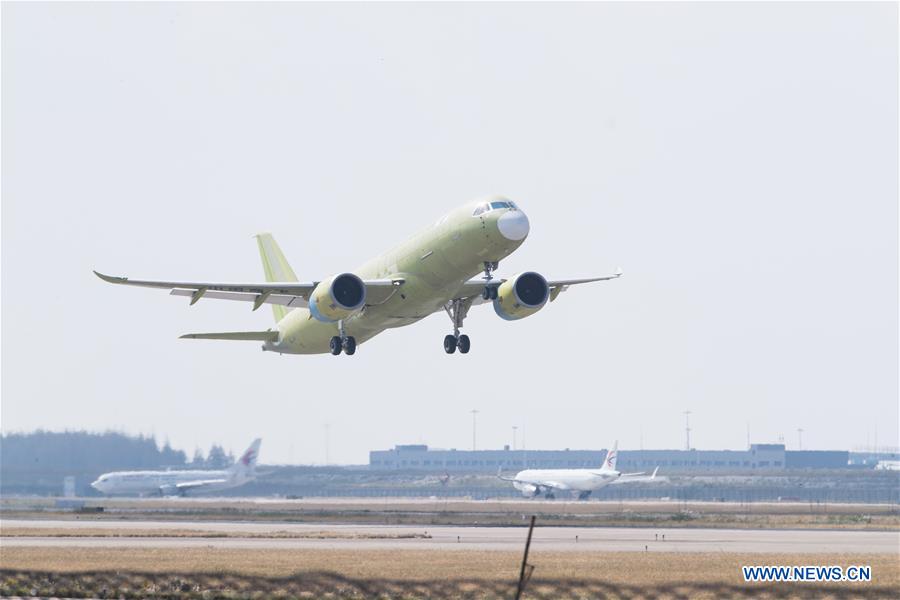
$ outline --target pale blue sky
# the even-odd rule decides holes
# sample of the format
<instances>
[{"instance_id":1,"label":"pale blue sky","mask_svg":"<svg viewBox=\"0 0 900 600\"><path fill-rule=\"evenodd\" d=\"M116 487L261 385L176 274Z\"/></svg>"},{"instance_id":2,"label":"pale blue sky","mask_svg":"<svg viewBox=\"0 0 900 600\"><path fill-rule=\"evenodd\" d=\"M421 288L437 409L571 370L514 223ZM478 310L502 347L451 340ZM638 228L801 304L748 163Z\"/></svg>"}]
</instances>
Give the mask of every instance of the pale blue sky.
<instances>
[{"instance_id":1,"label":"pale blue sky","mask_svg":"<svg viewBox=\"0 0 900 600\"><path fill-rule=\"evenodd\" d=\"M410 441L463 449L471 445L471 408L479 413L479 447L501 447L519 425L530 448L601 448L618 438L623 448L655 447L683 446L683 410L692 409L693 443L698 448L743 448L749 423L754 441L795 440L798 426L808 448L851 448L877 435L880 444L898 445L898 79L896 3L502 4L5 4L2 26L2 430L116 428L154 434L188 450L220 441L237 452L261 435L263 462L323 462L325 423L330 423L332 461L365 463L368 451ZM474 342L469 356L445 356L440 345L450 321L442 315L377 337L351 358L273 356L251 344L178 341L183 332L268 328L272 313L211 301L192 306L161 291L109 287L93 277L91 268L132 277L239 281L262 279L253 233L273 231L302 280L348 270L392 246L456 205L490 192L517 200L532 220L532 235L500 273L532 269L554 278L625 271L623 279L571 291L533 318L507 324L487 308L473 311L464 328Z\"/></svg>"}]
</instances>

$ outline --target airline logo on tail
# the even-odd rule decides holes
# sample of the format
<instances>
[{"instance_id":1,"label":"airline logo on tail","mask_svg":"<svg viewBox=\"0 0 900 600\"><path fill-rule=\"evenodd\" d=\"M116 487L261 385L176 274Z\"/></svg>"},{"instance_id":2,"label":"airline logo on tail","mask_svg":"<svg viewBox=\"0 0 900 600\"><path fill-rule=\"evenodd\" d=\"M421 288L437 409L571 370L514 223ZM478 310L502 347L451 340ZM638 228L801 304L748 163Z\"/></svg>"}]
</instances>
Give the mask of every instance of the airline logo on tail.
<instances>
[{"instance_id":1,"label":"airline logo on tail","mask_svg":"<svg viewBox=\"0 0 900 600\"><path fill-rule=\"evenodd\" d=\"M231 468L232 473L232 477L243 478L253 478L255 473L255 467L257 462L259 450L261 443L261 439L256 439L234 464Z\"/></svg>"},{"instance_id":2,"label":"airline logo on tail","mask_svg":"<svg viewBox=\"0 0 900 600\"><path fill-rule=\"evenodd\" d=\"M612 447L608 452L604 463L602 469L608 471L616 471L617 453L617 448L618 442L616 441Z\"/></svg>"}]
</instances>

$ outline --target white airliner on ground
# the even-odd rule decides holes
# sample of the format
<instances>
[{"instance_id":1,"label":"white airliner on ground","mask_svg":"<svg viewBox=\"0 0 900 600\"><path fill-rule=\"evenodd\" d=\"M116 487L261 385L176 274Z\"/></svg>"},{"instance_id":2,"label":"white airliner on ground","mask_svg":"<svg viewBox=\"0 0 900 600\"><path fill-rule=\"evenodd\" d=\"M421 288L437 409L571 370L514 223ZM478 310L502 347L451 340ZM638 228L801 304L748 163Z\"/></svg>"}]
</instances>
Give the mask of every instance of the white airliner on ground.
<instances>
[{"instance_id":1,"label":"white airliner on ground","mask_svg":"<svg viewBox=\"0 0 900 600\"><path fill-rule=\"evenodd\" d=\"M190 492L213 492L236 487L255 479L255 468L262 439L256 439L229 470L180 470L158 471L129 471L111 472L102 475L90 485L100 492L107 495L150 494L157 494L165 496L183 496Z\"/></svg>"},{"instance_id":2,"label":"white airliner on ground","mask_svg":"<svg viewBox=\"0 0 900 600\"><path fill-rule=\"evenodd\" d=\"M499 317L512 322L535 314L570 286L619 278L621 269L610 275L570 279L549 279L531 270L495 280L493 273L525 240L530 230L529 220L517 204L501 197L491 197L466 204L448 213L405 242L350 272L338 273L319 280L299 281L271 234L264 233L257 236L266 282L235 283L192 281L151 281L97 274L102 280L116 284L168 289L172 295L190 298L191 306L202 299L228 300L249 303L255 311L264 304L272 304L276 324L268 330L185 334L181 338L256 341L263 342L262 350L284 354L355 354L357 345L388 329L410 325L436 312L446 312L452 322L452 332L444 337L443 346L446 353L468 353L471 343L468 336L459 332L471 306L490 303ZM482 272L481 279L471 279Z\"/></svg>"},{"instance_id":3,"label":"white airliner on ground","mask_svg":"<svg viewBox=\"0 0 900 600\"><path fill-rule=\"evenodd\" d=\"M527 497L535 497L542 494L549 499L555 498L555 492L567 492L576 493L579 499L587 499L592 492L608 485L642 481L661 481L656 478L658 466L649 477L642 473L621 473L616 470L617 454L617 441L608 452L602 466L595 469L544 469L540 470L530 469L521 471L511 478L498 473L500 479L510 482Z\"/></svg>"}]
</instances>

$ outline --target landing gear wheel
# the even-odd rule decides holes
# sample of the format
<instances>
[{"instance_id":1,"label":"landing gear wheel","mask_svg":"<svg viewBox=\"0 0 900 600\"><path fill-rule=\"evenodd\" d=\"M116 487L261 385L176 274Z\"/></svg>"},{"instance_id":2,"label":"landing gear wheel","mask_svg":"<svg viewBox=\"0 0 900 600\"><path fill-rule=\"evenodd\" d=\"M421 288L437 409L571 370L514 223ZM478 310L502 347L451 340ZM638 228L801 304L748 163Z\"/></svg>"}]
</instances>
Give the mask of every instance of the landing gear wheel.
<instances>
[{"instance_id":1,"label":"landing gear wheel","mask_svg":"<svg viewBox=\"0 0 900 600\"><path fill-rule=\"evenodd\" d=\"M464 335L460 335L460 329L463 325L463 321L468 311L472 304L473 298L460 298L454 299L446 303L443 307L450 317L453 324L453 333L444 337L444 349L447 354L453 354L458 348L461 354L469 353L471 344L468 336ZM490 287L486 285L483 289L482 296L486 298L490 295Z\"/></svg>"},{"instance_id":2,"label":"landing gear wheel","mask_svg":"<svg viewBox=\"0 0 900 600\"><path fill-rule=\"evenodd\" d=\"M344 341L343 346L343 350L347 355L351 355L355 354L356 348L356 339L352 336L348 336Z\"/></svg>"},{"instance_id":3,"label":"landing gear wheel","mask_svg":"<svg viewBox=\"0 0 900 600\"><path fill-rule=\"evenodd\" d=\"M497 287L488 287L486 286L483 290L481 295L482 295L483 300L490 300L497 299L498 295Z\"/></svg>"},{"instance_id":4,"label":"landing gear wheel","mask_svg":"<svg viewBox=\"0 0 900 600\"><path fill-rule=\"evenodd\" d=\"M549 500L553 500L555 499L555 495L551 492L549 492L545 494L545 498Z\"/></svg>"},{"instance_id":5,"label":"landing gear wheel","mask_svg":"<svg viewBox=\"0 0 900 600\"><path fill-rule=\"evenodd\" d=\"M331 354L335 355L335 356L340 354L342 350L342 344L340 336L333 336L330 341L330 348Z\"/></svg>"},{"instance_id":6,"label":"landing gear wheel","mask_svg":"<svg viewBox=\"0 0 900 600\"><path fill-rule=\"evenodd\" d=\"M490 299L495 300L498 298L498 289L497 287L493 287L491 288L490 289Z\"/></svg>"},{"instance_id":7,"label":"landing gear wheel","mask_svg":"<svg viewBox=\"0 0 900 600\"><path fill-rule=\"evenodd\" d=\"M456 351L457 345L457 340L455 336L451 335L447 335L444 339L444 349L447 354L452 354Z\"/></svg>"}]
</instances>

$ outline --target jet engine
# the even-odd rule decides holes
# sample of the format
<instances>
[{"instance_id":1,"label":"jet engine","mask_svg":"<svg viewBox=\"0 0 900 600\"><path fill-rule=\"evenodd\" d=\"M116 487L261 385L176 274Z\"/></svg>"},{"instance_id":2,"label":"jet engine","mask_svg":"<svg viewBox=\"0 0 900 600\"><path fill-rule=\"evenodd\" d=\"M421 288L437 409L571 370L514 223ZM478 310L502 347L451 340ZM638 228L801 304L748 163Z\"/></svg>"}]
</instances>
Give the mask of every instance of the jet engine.
<instances>
[{"instance_id":1,"label":"jet engine","mask_svg":"<svg viewBox=\"0 0 900 600\"><path fill-rule=\"evenodd\" d=\"M505 320L517 320L532 315L542 308L548 301L550 290L547 282L544 277L535 272L525 272L516 275L502 283L497 290L497 296L493 303L496 313Z\"/></svg>"},{"instance_id":2,"label":"jet engine","mask_svg":"<svg viewBox=\"0 0 900 600\"><path fill-rule=\"evenodd\" d=\"M539 487L528 483L522 483L515 486L525 498L533 498L538 496L542 493Z\"/></svg>"},{"instance_id":3,"label":"jet engine","mask_svg":"<svg viewBox=\"0 0 900 600\"><path fill-rule=\"evenodd\" d=\"M366 289L362 280L357 276L351 273L339 274L319 283L310 296L309 303L309 309L312 316L321 322L333 322L344 319L360 309L364 305L366 298Z\"/></svg>"},{"instance_id":4,"label":"jet engine","mask_svg":"<svg viewBox=\"0 0 900 600\"><path fill-rule=\"evenodd\" d=\"M177 485L169 484L162 484L159 489L160 496L164 497L181 496L185 496L184 492L177 487Z\"/></svg>"}]
</instances>

